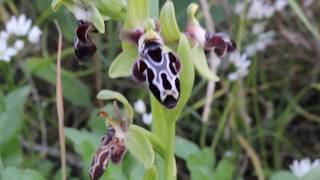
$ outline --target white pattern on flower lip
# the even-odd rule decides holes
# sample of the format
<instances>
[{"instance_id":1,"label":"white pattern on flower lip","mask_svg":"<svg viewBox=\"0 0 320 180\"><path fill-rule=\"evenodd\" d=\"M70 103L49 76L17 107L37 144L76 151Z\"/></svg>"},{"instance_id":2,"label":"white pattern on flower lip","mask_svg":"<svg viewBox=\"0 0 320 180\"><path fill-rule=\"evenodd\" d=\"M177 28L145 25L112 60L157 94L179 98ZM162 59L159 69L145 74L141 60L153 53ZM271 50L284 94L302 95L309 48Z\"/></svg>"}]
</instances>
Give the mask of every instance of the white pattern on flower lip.
<instances>
[{"instance_id":1,"label":"white pattern on flower lip","mask_svg":"<svg viewBox=\"0 0 320 180\"><path fill-rule=\"evenodd\" d=\"M304 176L306 174L311 170L314 168L319 167L320 167L320 159L317 159L312 162L311 161L309 158L305 158L299 161L295 159L291 165L290 164L290 169L295 176L300 177Z\"/></svg>"},{"instance_id":2,"label":"white pattern on flower lip","mask_svg":"<svg viewBox=\"0 0 320 180\"><path fill-rule=\"evenodd\" d=\"M41 31L38 26L32 26L32 20L27 18L25 14L21 14L20 16L13 16L6 22L5 29L0 32L0 61L9 61L15 56L24 48L25 44L25 43L24 39L28 39L29 43L36 44L40 41Z\"/></svg>"}]
</instances>

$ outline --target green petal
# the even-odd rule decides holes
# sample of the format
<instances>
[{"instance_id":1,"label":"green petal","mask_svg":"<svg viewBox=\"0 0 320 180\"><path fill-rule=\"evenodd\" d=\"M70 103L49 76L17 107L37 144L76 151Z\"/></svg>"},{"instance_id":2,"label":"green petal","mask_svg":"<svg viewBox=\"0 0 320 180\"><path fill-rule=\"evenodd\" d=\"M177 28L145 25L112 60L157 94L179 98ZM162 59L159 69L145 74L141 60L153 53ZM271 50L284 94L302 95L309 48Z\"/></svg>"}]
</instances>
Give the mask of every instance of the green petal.
<instances>
[{"instance_id":1,"label":"green petal","mask_svg":"<svg viewBox=\"0 0 320 180\"><path fill-rule=\"evenodd\" d=\"M154 163L155 158L155 154L151 144L147 137L142 133L141 132L136 130L136 128L131 128L135 125L132 125L126 133L126 141L125 141L129 151L132 155L144 164L145 169L149 169Z\"/></svg>"},{"instance_id":2,"label":"green petal","mask_svg":"<svg viewBox=\"0 0 320 180\"><path fill-rule=\"evenodd\" d=\"M196 69L202 77L206 78L206 79L215 81L219 81L219 77L211 70L210 69L208 65L208 62L203 49L201 47L197 46L191 49L192 59L194 63Z\"/></svg>"},{"instance_id":3,"label":"green petal","mask_svg":"<svg viewBox=\"0 0 320 180\"><path fill-rule=\"evenodd\" d=\"M179 41L180 37L180 31L178 26L177 23L175 15L174 6L172 2L168 0L164 5L161 10L160 13L160 17L159 17L161 29L161 34L165 41L165 42L169 43L171 42L175 42Z\"/></svg>"}]
</instances>

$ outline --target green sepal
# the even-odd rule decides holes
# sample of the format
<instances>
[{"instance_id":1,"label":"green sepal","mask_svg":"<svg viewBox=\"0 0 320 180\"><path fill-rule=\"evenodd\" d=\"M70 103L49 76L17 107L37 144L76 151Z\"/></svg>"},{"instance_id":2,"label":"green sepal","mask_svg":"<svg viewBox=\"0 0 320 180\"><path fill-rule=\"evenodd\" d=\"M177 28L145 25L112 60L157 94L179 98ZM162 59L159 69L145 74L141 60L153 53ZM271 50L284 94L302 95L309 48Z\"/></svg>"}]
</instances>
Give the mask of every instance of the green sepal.
<instances>
[{"instance_id":1,"label":"green sepal","mask_svg":"<svg viewBox=\"0 0 320 180\"><path fill-rule=\"evenodd\" d=\"M132 45L128 44L128 46L115 58L110 67L108 73L109 77L112 78L126 77L131 75L132 70L132 66L135 61L138 57L138 53L136 47Z\"/></svg>"},{"instance_id":2,"label":"green sepal","mask_svg":"<svg viewBox=\"0 0 320 180\"><path fill-rule=\"evenodd\" d=\"M147 137L142 133L135 128L134 129L135 125L131 125L125 135L126 136L126 140L125 142L130 153L137 159L144 164L145 169L148 169L153 166L155 159L155 154L151 143Z\"/></svg>"},{"instance_id":3,"label":"green sepal","mask_svg":"<svg viewBox=\"0 0 320 180\"><path fill-rule=\"evenodd\" d=\"M219 77L209 68L208 61L206 57L203 49L199 46L195 46L195 47L191 49L192 59L196 69L202 77L203 77L209 80L215 81L219 81Z\"/></svg>"},{"instance_id":4,"label":"green sepal","mask_svg":"<svg viewBox=\"0 0 320 180\"><path fill-rule=\"evenodd\" d=\"M126 28L130 29L143 28L145 22L149 17L149 0L128 0L127 13L127 26Z\"/></svg>"},{"instance_id":5,"label":"green sepal","mask_svg":"<svg viewBox=\"0 0 320 180\"><path fill-rule=\"evenodd\" d=\"M63 3L65 1L63 0L52 0L51 4L51 8L52 7L54 11L57 11Z\"/></svg>"},{"instance_id":6,"label":"green sepal","mask_svg":"<svg viewBox=\"0 0 320 180\"><path fill-rule=\"evenodd\" d=\"M122 94L115 91L107 90L102 90L98 93L97 97L98 99L103 100L116 100L122 103L125 109L126 115L124 115L128 118L129 122L128 126L129 126L133 123L132 122L134 111L132 107L128 101Z\"/></svg>"},{"instance_id":7,"label":"green sepal","mask_svg":"<svg viewBox=\"0 0 320 180\"><path fill-rule=\"evenodd\" d=\"M161 34L164 39L165 42L167 43L178 42L180 38L180 34L181 34L176 20L174 6L172 1L168 0L164 5L161 10L160 12L160 16L159 18L161 30Z\"/></svg>"},{"instance_id":8,"label":"green sepal","mask_svg":"<svg viewBox=\"0 0 320 180\"><path fill-rule=\"evenodd\" d=\"M158 180L158 173L157 169L155 165L153 165L153 166L146 170L146 172L145 172L143 180Z\"/></svg>"}]
</instances>

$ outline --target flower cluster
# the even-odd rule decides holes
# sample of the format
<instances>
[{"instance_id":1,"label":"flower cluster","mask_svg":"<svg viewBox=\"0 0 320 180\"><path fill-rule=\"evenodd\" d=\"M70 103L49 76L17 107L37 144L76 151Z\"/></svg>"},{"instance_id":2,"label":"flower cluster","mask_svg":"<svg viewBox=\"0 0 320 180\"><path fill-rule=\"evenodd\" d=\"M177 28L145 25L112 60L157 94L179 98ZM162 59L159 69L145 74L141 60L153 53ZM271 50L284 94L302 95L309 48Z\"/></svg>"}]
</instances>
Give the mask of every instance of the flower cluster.
<instances>
[{"instance_id":1,"label":"flower cluster","mask_svg":"<svg viewBox=\"0 0 320 180\"><path fill-rule=\"evenodd\" d=\"M277 0L272 3L268 3L267 1L256 0L252 0L248 9L247 19L258 19L269 18L274 15L275 12L283 10L287 5L288 4L288 0ZM243 13L245 7L245 3L243 2L238 2L236 6L236 13L240 14Z\"/></svg>"},{"instance_id":2,"label":"flower cluster","mask_svg":"<svg viewBox=\"0 0 320 180\"><path fill-rule=\"evenodd\" d=\"M290 168L292 172L295 176L299 178L303 176L312 170L312 169L317 167L320 168L320 159L316 159L315 161L311 162L312 161L308 158L305 158L299 161L297 160L294 160L292 164L291 163Z\"/></svg>"},{"instance_id":3,"label":"flower cluster","mask_svg":"<svg viewBox=\"0 0 320 180\"><path fill-rule=\"evenodd\" d=\"M230 55L229 60L235 67L237 69L233 72L228 74L228 78L230 81L234 81L238 79L240 79L248 75L249 72L248 69L251 63L251 62L248 58L246 53L241 54L239 53L241 52L237 51L231 54Z\"/></svg>"},{"instance_id":4,"label":"flower cluster","mask_svg":"<svg viewBox=\"0 0 320 180\"><path fill-rule=\"evenodd\" d=\"M21 51L24 47L26 41L27 41L32 44L36 44L38 43L40 39L41 31L38 26L34 25L33 27L32 25L32 21L31 19L27 19L25 15L23 14L18 17L14 16L13 15L10 19L5 25L5 30L1 31L0 34L0 61L9 61Z\"/></svg>"},{"instance_id":5,"label":"flower cluster","mask_svg":"<svg viewBox=\"0 0 320 180\"><path fill-rule=\"evenodd\" d=\"M140 99L138 100L134 103L134 108L137 113L142 115L142 122L147 125L150 125L152 122L152 113L147 113L146 108L146 106L143 100Z\"/></svg>"}]
</instances>

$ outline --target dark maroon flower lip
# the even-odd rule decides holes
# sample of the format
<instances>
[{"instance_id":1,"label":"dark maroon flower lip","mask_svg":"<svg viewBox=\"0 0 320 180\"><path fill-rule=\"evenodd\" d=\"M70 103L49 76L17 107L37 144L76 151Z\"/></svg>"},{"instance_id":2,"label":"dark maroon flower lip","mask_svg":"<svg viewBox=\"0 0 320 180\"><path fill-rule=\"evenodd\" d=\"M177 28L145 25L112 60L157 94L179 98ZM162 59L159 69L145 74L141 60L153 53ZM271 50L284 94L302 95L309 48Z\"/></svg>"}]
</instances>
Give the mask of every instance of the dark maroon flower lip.
<instances>
[{"instance_id":1,"label":"dark maroon flower lip","mask_svg":"<svg viewBox=\"0 0 320 180\"><path fill-rule=\"evenodd\" d=\"M101 143L93 158L89 171L91 180L99 180L100 178L103 174L107 167L110 160L110 158L113 163L118 164L122 161L124 155L127 149L124 143L124 139L121 139L115 136L116 133L114 128L110 126L105 136L102 137L101 142Z\"/></svg>"},{"instance_id":2,"label":"dark maroon flower lip","mask_svg":"<svg viewBox=\"0 0 320 180\"><path fill-rule=\"evenodd\" d=\"M220 33L213 33L207 32L205 38L205 42L204 47L205 51L209 51L214 50L214 51L218 57L221 57L227 54L236 50L236 45L234 41L228 36L226 34Z\"/></svg>"},{"instance_id":3,"label":"dark maroon flower lip","mask_svg":"<svg viewBox=\"0 0 320 180\"><path fill-rule=\"evenodd\" d=\"M165 53L163 50L163 45L161 40L157 39L147 39L142 42L138 60L133 64L132 71L132 75L133 79L141 83L144 82L147 86L156 99L164 106L169 109L176 107L180 97L180 83L179 74L181 67L180 60L176 54L170 51Z\"/></svg>"},{"instance_id":4,"label":"dark maroon flower lip","mask_svg":"<svg viewBox=\"0 0 320 180\"><path fill-rule=\"evenodd\" d=\"M95 53L97 49L96 45L93 42L89 35L89 31L90 33L93 29L92 23L81 21L82 20L78 21L78 25L76 31L76 35L74 41L75 54L80 62L81 63L85 62L86 61L95 54Z\"/></svg>"}]
</instances>

